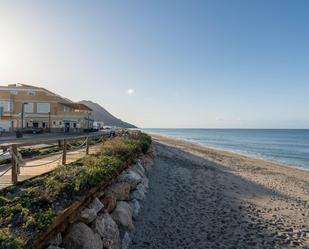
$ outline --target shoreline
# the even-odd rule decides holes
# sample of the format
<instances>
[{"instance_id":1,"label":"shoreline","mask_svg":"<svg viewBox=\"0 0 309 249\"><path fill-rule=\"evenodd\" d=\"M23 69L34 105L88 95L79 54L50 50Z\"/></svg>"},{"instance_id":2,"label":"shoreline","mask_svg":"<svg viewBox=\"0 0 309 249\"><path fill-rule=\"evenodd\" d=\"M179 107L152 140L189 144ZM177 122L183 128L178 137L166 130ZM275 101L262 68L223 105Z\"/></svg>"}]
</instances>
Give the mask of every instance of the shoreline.
<instances>
[{"instance_id":1,"label":"shoreline","mask_svg":"<svg viewBox=\"0 0 309 249\"><path fill-rule=\"evenodd\" d=\"M262 186L266 188L291 198L296 198L296 196L300 196L300 198L307 202L308 200L308 210L309 208L309 171L302 169L291 167L268 161L245 156L234 153L212 149L182 140L155 135L151 135L153 140L168 146L191 154L216 165L217 168L222 168L226 171L243 178L251 182Z\"/></svg>"},{"instance_id":2,"label":"shoreline","mask_svg":"<svg viewBox=\"0 0 309 249\"><path fill-rule=\"evenodd\" d=\"M171 141L173 140L178 142L182 144L186 144L194 146L200 147L200 149L204 149L207 150L224 154L230 154L234 156L237 156L253 160L264 162L278 166L282 167L295 169L307 172L309 172L309 167L308 169L301 166L287 164L269 159L260 157L260 158L251 154L247 154L239 152L226 150L221 148L217 148L193 141L189 140L189 139L173 137L174 136L162 135L153 133L145 131L144 132L146 133L154 139L164 143L163 141L167 141L167 140ZM166 143L170 146L171 144Z\"/></svg>"}]
</instances>

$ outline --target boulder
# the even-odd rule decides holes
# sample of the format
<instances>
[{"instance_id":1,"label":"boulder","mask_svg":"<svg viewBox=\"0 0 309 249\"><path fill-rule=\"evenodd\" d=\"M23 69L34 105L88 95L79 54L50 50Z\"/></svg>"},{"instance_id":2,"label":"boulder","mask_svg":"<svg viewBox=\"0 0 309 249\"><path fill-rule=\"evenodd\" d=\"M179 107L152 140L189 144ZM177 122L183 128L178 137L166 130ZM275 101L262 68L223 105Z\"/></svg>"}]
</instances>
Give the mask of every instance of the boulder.
<instances>
[{"instance_id":1,"label":"boulder","mask_svg":"<svg viewBox=\"0 0 309 249\"><path fill-rule=\"evenodd\" d=\"M64 248L53 245L51 245L46 249L64 249Z\"/></svg>"},{"instance_id":2,"label":"boulder","mask_svg":"<svg viewBox=\"0 0 309 249\"><path fill-rule=\"evenodd\" d=\"M131 167L130 170L131 171L132 171L140 175L142 179L146 178L146 176L144 172L146 172L140 169L142 167L137 166L139 165L135 165Z\"/></svg>"},{"instance_id":3,"label":"boulder","mask_svg":"<svg viewBox=\"0 0 309 249\"><path fill-rule=\"evenodd\" d=\"M154 163L152 159L148 157L145 157L144 164L143 166L147 173L149 173L152 169Z\"/></svg>"},{"instance_id":4,"label":"boulder","mask_svg":"<svg viewBox=\"0 0 309 249\"><path fill-rule=\"evenodd\" d=\"M105 192L103 191L101 191L96 194L96 195L99 199L105 195Z\"/></svg>"},{"instance_id":5,"label":"boulder","mask_svg":"<svg viewBox=\"0 0 309 249\"><path fill-rule=\"evenodd\" d=\"M124 236L122 240L122 244L121 249L128 249L131 242L131 238L128 232L125 232Z\"/></svg>"},{"instance_id":6,"label":"boulder","mask_svg":"<svg viewBox=\"0 0 309 249\"><path fill-rule=\"evenodd\" d=\"M137 173L131 170L128 170L119 175L117 179L118 182L128 182L126 183L130 184L131 190L135 189L135 188L138 184L142 182L142 177Z\"/></svg>"},{"instance_id":7,"label":"boulder","mask_svg":"<svg viewBox=\"0 0 309 249\"><path fill-rule=\"evenodd\" d=\"M87 224L88 224L95 220L97 216L97 214L96 210L87 208L86 208L82 210L79 217L79 220Z\"/></svg>"},{"instance_id":8,"label":"boulder","mask_svg":"<svg viewBox=\"0 0 309 249\"><path fill-rule=\"evenodd\" d=\"M131 187L129 183L125 182L118 182L113 184L107 189L106 194L106 196L114 196L117 200L121 201L130 199L129 198L129 196Z\"/></svg>"},{"instance_id":9,"label":"boulder","mask_svg":"<svg viewBox=\"0 0 309 249\"><path fill-rule=\"evenodd\" d=\"M61 233L58 233L50 242L49 244L55 246L60 246L62 243L62 237Z\"/></svg>"},{"instance_id":10,"label":"boulder","mask_svg":"<svg viewBox=\"0 0 309 249\"><path fill-rule=\"evenodd\" d=\"M146 192L149 186L149 182L148 178L144 178L142 182L140 183L144 189L145 193Z\"/></svg>"},{"instance_id":11,"label":"boulder","mask_svg":"<svg viewBox=\"0 0 309 249\"><path fill-rule=\"evenodd\" d=\"M132 219L133 213L133 211L129 203L122 201L118 201L117 204L116 208L112 213L111 215L115 222L119 225L130 230L133 230L134 228Z\"/></svg>"},{"instance_id":12,"label":"boulder","mask_svg":"<svg viewBox=\"0 0 309 249\"><path fill-rule=\"evenodd\" d=\"M63 242L63 246L67 249L94 249L103 248L103 243L101 239L99 234L95 234L86 224L80 222L72 225L69 230L68 234L64 237Z\"/></svg>"},{"instance_id":13,"label":"boulder","mask_svg":"<svg viewBox=\"0 0 309 249\"><path fill-rule=\"evenodd\" d=\"M143 184L139 184L138 186L137 184L136 190L132 191L130 195L130 199L132 200L135 199L139 201L140 201L144 200L145 196L146 190L145 186Z\"/></svg>"},{"instance_id":14,"label":"boulder","mask_svg":"<svg viewBox=\"0 0 309 249\"><path fill-rule=\"evenodd\" d=\"M136 219L137 218L140 211L141 206L140 205L139 201L135 199L134 199L128 203L130 204L130 205L133 211L133 219Z\"/></svg>"},{"instance_id":15,"label":"boulder","mask_svg":"<svg viewBox=\"0 0 309 249\"><path fill-rule=\"evenodd\" d=\"M142 163L138 161L136 165L135 165L132 167L138 170L144 175L146 174L146 172L143 166L142 167Z\"/></svg>"},{"instance_id":16,"label":"boulder","mask_svg":"<svg viewBox=\"0 0 309 249\"><path fill-rule=\"evenodd\" d=\"M144 166L145 170L147 173L148 175L151 170L152 170L152 166L146 163Z\"/></svg>"},{"instance_id":17,"label":"boulder","mask_svg":"<svg viewBox=\"0 0 309 249\"><path fill-rule=\"evenodd\" d=\"M106 214L101 214L94 222L92 225L92 230L100 235L103 242L103 247L106 249L119 249L120 246L120 242L119 233L118 227L114 220L113 220L109 214L105 213Z\"/></svg>"},{"instance_id":18,"label":"boulder","mask_svg":"<svg viewBox=\"0 0 309 249\"><path fill-rule=\"evenodd\" d=\"M100 212L104 207L104 206L100 201L98 198L95 198L88 206L89 209L91 209L95 210L96 213Z\"/></svg>"},{"instance_id":19,"label":"boulder","mask_svg":"<svg viewBox=\"0 0 309 249\"><path fill-rule=\"evenodd\" d=\"M110 213L115 209L117 204L117 200L115 196L111 195L112 196L106 196L102 199L101 200L105 208L105 211L109 213Z\"/></svg>"}]
</instances>

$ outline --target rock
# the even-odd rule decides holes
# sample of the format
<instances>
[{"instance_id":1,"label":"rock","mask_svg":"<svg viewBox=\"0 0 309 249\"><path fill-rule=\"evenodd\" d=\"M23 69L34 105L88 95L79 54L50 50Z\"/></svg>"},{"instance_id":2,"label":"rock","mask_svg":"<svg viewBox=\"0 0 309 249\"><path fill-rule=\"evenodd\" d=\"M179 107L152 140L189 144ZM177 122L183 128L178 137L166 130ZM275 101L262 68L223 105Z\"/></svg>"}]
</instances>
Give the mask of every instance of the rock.
<instances>
[{"instance_id":1,"label":"rock","mask_svg":"<svg viewBox=\"0 0 309 249\"><path fill-rule=\"evenodd\" d=\"M119 175L117 179L118 182L128 182L126 183L130 184L131 190L135 189L138 184L142 182L142 177L137 173L131 170L128 170Z\"/></svg>"},{"instance_id":2,"label":"rock","mask_svg":"<svg viewBox=\"0 0 309 249\"><path fill-rule=\"evenodd\" d=\"M141 170L139 166L137 165L135 165L131 167L130 170L131 171L132 171L140 175L142 179L146 178L146 176L144 172L146 171Z\"/></svg>"},{"instance_id":3,"label":"rock","mask_svg":"<svg viewBox=\"0 0 309 249\"><path fill-rule=\"evenodd\" d=\"M106 214L101 214L94 222L92 226L93 231L99 234L100 235L103 242L103 245L104 249L119 249L120 245L120 243L119 232L118 227L114 220L113 220L109 214L105 213Z\"/></svg>"},{"instance_id":4,"label":"rock","mask_svg":"<svg viewBox=\"0 0 309 249\"><path fill-rule=\"evenodd\" d=\"M139 170L144 176L146 173L146 172L144 168L140 162L136 162L138 163L132 167L137 170Z\"/></svg>"},{"instance_id":5,"label":"rock","mask_svg":"<svg viewBox=\"0 0 309 249\"><path fill-rule=\"evenodd\" d=\"M80 214L79 220L87 224L90 223L95 220L97 216L97 212L93 209L86 208L82 210Z\"/></svg>"},{"instance_id":6,"label":"rock","mask_svg":"<svg viewBox=\"0 0 309 249\"><path fill-rule=\"evenodd\" d=\"M88 206L89 209L91 209L95 210L96 213L100 212L104 207L104 206L100 201L98 198L95 198Z\"/></svg>"},{"instance_id":7,"label":"rock","mask_svg":"<svg viewBox=\"0 0 309 249\"><path fill-rule=\"evenodd\" d=\"M46 249L64 249L64 248L53 245L51 245Z\"/></svg>"},{"instance_id":8,"label":"rock","mask_svg":"<svg viewBox=\"0 0 309 249\"><path fill-rule=\"evenodd\" d=\"M62 237L61 233L58 233L50 242L49 244L55 246L60 246L62 243Z\"/></svg>"},{"instance_id":9,"label":"rock","mask_svg":"<svg viewBox=\"0 0 309 249\"><path fill-rule=\"evenodd\" d=\"M63 242L63 246L67 249L94 249L103 248L103 243L101 239L99 234L95 234L86 224L80 222L72 225L67 235L64 237Z\"/></svg>"},{"instance_id":10,"label":"rock","mask_svg":"<svg viewBox=\"0 0 309 249\"><path fill-rule=\"evenodd\" d=\"M105 192L103 191L101 191L96 194L96 195L99 199L105 195Z\"/></svg>"},{"instance_id":11,"label":"rock","mask_svg":"<svg viewBox=\"0 0 309 249\"><path fill-rule=\"evenodd\" d=\"M129 197L131 186L129 183L125 182L118 182L113 184L107 189L106 194L106 196L113 196L118 200L120 201L125 200L129 200Z\"/></svg>"},{"instance_id":12,"label":"rock","mask_svg":"<svg viewBox=\"0 0 309 249\"><path fill-rule=\"evenodd\" d=\"M131 238L128 232L125 232L124 236L122 240L122 244L121 249L125 249L129 248L129 246L131 242Z\"/></svg>"},{"instance_id":13,"label":"rock","mask_svg":"<svg viewBox=\"0 0 309 249\"><path fill-rule=\"evenodd\" d=\"M111 195L113 196L106 196L101 200L105 208L105 211L109 213L110 213L115 209L117 204L117 200L115 196Z\"/></svg>"},{"instance_id":14,"label":"rock","mask_svg":"<svg viewBox=\"0 0 309 249\"><path fill-rule=\"evenodd\" d=\"M133 211L133 218L135 219L137 218L140 211L141 206L140 205L138 200L134 199L128 204L130 204Z\"/></svg>"},{"instance_id":15,"label":"rock","mask_svg":"<svg viewBox=\"0 0 309 249\"><path fill-rule=\"evenodd\" d=\"M146 190L145 186L143 184L139 184L136 188L136 190L132 191L130 195L130 199L132 200L135 199L140 201L144 200L145 196Z\"/></svg>"},{"instance_id":16,"label":"rock","mask_svg":"<svg viewBox=\"0 0 309 249\"><path fill-rule=\"evenodd\" d=\"M95 247L93 248L98 249L99 247L99 249L103 248L103 242L100 235L97 233L95 233L94 236L96 242L95 243Z\"/></svg>"},{"instance_id":17,"label":"rock","mask_svg":"<svg viewBox=\"0 0 309 249\"><path fill-rule=\"evenodd\" d=\"M133 230L134 228L132 219L133 211L129 203L122 201L118 201L117 204L116 208L111 215L115 222L119 225L130 230Z\"/></svg>"},{"instance_id":18,"label":"rock","mask_svg":"<svg viewBox=\"0 0 309 249\"><path fill-rule=\"evenodd\" d=\"M141 183L141 184L143 187L145 191L146 193L149 186L149 182L148 178L144 178L142 182Z\"/></svg>"},{"instance_id":19,"label":"rock","mask_svg":"<svg viewBox=\"0 0 309 249\"><path fill-rule=\"evenodd\" d=\"M152 169L152 166L148 165L150 164L145 164L144 167L148 175L149 173Z\"/></svg>"}]
</instances>

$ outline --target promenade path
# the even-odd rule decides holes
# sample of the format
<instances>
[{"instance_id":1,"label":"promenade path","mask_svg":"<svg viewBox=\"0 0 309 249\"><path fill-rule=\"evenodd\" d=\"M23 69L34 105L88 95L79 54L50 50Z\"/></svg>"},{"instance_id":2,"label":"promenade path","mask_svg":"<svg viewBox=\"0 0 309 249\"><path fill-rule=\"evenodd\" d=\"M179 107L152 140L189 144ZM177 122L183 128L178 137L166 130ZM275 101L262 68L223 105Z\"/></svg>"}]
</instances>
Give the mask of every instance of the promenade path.
<instances>
[{"instance_id":1,"label":"promenade path","mask_svg":"<svg viewBox=\"0 0 309 249\"><path fill-rule=\"evenodd\" d=\"M52 154L24 160L25 164L24 167L21 167L19 177L18 175L18 180L21 181L46 173L54 169L62 163L62 152L58 152ZM86 153L84 148L79 149L67 151L67 163L70 163L76 161L81 158L85 156ZM0 189L12 185L11 180L11 169L0 178ZM93 154L99 150L102 145L101 143L91 146L88 153ZM6 165L0 166L0 176L8 169L11 167L11 163ZM40 165L42 166L31 167L36 165Z\"/></svg>"}]
</instances>

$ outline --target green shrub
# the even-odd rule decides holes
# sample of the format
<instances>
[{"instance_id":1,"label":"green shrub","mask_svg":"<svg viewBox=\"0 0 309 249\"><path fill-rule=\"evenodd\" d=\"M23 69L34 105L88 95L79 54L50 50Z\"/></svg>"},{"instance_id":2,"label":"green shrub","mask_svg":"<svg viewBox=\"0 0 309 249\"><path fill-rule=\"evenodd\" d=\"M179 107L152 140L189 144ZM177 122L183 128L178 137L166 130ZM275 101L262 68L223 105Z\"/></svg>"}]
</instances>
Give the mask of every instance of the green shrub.
<instances>
[{"instance_id":1,"label":"green shrub","mask_svg":"<svg viewBox=\"0 0 309 249\"><path fill-rule=\"evenodd\" d=\"M66 165L59 166L53 171L46 175L27 181L22 184L22 192L18 187L11 188L6 192L15 197L10 198L0 197L0 248L7 248L11 249L20 248L25 248L24 240L27 238L33 241L42 232L49 226L59 210L59 203L62 203L61 209L67 208L73 201L73 196L84 194L88 190L102 182L111 180L115 175L125 168L128 163L133 162L142 153L147 153L152 140L146 135L139 132L129 133L124 137L116 138L106 141L99 154L87 156L76 162ZM14 234L15 228L25 236L20 239L17 234Z\"/></svg>"},{"instance_id":2,"label":"green shrub","mask_svg":"<svg viewBox=\"0 0 309 249\"><path fill-rule=\"evenodd\" d=\"M13 249L21 249L25 248L25 243L22 239L11 234L8 228L0 228L0 248Z\"/></svg>"}]
</instances>

